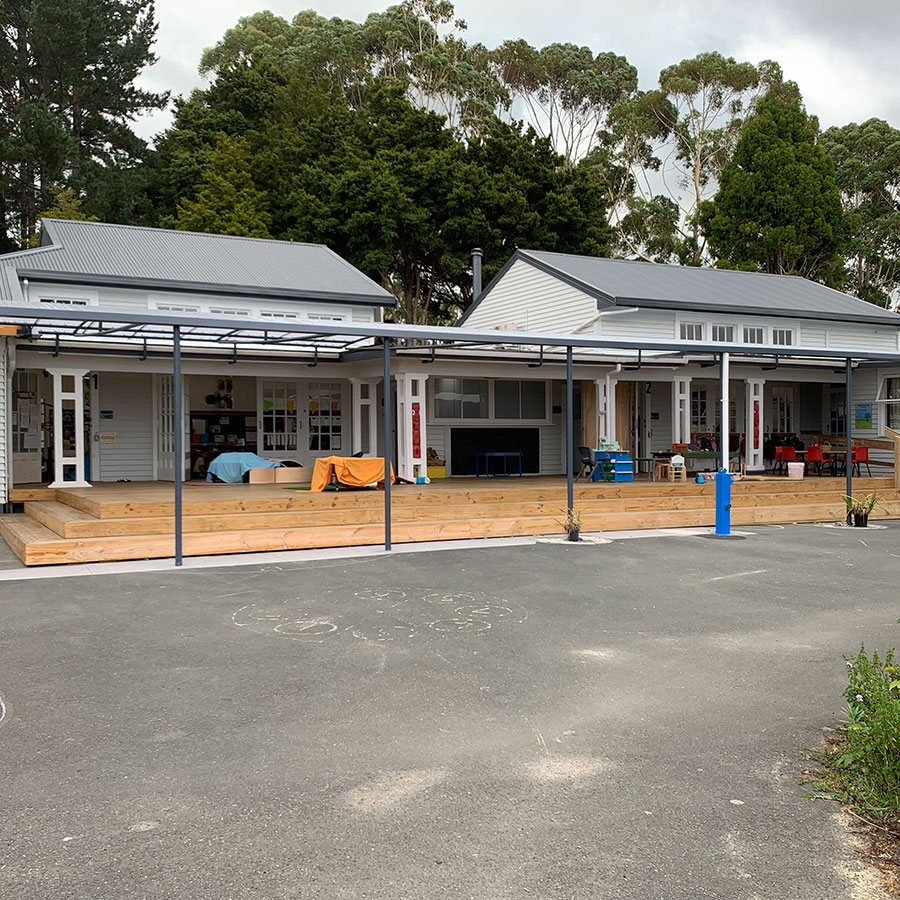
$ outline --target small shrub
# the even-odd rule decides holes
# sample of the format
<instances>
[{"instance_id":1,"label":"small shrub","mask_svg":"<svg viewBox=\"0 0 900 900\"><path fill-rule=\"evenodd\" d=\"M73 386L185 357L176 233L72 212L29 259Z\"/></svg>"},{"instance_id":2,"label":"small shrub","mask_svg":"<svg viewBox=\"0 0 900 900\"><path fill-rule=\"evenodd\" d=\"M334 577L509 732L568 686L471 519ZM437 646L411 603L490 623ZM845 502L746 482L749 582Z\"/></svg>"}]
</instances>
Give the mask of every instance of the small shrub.
<instances>
[{"instance_id":1,"label":"small shrub","mask_svg":"<svg viewBox=\"0 0 900 900\"><path fill-rule=\"evenodd\" d=\"M869 820L883 823L900 821L900 668L894 665L894 651L888 649L882 661L876 651L870 656L862 646L855 659L845 658L849 677L845 695L848 705L845 711L846 723L841 730L843 741L823 755L823 784L835 797L848 803L853 811Z\"/></svg>"}]
</instances>

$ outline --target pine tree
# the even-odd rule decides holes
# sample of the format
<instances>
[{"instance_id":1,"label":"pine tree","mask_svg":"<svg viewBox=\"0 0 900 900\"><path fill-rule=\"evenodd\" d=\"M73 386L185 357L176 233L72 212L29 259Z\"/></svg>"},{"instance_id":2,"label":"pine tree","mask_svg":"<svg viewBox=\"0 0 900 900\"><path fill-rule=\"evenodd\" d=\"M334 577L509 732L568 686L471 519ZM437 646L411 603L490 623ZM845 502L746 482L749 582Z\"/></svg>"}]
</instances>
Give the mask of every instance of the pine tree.
<instances>
[{"instance_id":1,"label":"pine tree","mask_svg":"<svg viewBox=\"0 0 900 900\"><path fill-rule=\"evenodd\" d=\"M178 206L177 227L183 230L253 237L270 237L271 220L265 192L258 190L253 181L248 153L245 142L239 139L223 136L219 140L208 167L203 174L203 187L193 200L182 200Z\"/></svg>"},{"instance_id":2,"label":"pine tree","mask_svg":"<svg viewBox=\"0 0 900 900\"><path fill-rule=\"evenodd\" d=\"M138 89L133 82L145 67L156 61L151 49L156 33L153 0L3 0L0 4L0 236L0 243L26 246L35 232L37 212L51 201L50 189L63 182L80 193L87 180L97 185L106 166L138 164L147 148L131 129L130 122L143 111L164 107L168 96Z\"/></svg>"},{"instance_id":3,"label":"pine tree","mask_svg":"<svg viewBox=\"0 0 900 900\"><path fill-rule=\"evenodd\" d=\"M841 267L839 255L844 235L844 215L831 159L817 143L817 123L806 114L796 90L784 88L766 96L742 129L733 156L723 169L717 195L701 206L700 221L714 253L719 257L719 266L755 269L776 274L797 274L829 282L837 281Z\"/></svg>"}]
</instances>

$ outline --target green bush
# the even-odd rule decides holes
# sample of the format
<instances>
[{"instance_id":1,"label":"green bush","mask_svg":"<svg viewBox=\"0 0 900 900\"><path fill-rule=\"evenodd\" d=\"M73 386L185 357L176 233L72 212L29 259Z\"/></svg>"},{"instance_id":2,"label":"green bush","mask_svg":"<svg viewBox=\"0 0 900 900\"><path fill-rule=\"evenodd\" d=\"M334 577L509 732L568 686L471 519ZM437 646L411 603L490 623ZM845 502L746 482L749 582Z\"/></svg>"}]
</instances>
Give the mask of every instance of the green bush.
<instances>
[{"instance_id":1,"label":"green bush","mask_svg":"<svg viewBox=\"0 0 900 900\"><path fill-rule=\"evenodd\" d=\"M872 821L885 822L900 819L900 669L894 665L894 651L889 649L881 661L876 650L870 657L862 646L855 659L845 658L848 669L849 681L845 694L848 704L842 742L823 756L827 786L836 797L849 803L854 812Z\"/></svg>"}]
</instances>

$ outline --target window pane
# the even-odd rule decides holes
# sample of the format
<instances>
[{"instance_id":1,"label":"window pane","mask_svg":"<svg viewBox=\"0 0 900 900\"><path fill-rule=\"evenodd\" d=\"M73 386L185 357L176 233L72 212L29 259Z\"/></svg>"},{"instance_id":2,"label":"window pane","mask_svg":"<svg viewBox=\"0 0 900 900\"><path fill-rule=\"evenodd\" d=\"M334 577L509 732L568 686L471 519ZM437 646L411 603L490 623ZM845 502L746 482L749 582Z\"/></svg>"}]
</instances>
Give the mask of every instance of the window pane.
<instances>
[{"instance_id":1,"label":"window pane","mask_svg":"<svg viewBox=\"0 0 900 900\"><path fill-rule=\"evenodd\" d=\"M697 341L702 340L702 329L703 327L701 323L682 323L680 327L681 340L692 340Z\"/></svg>"},{"instance_id":2,"label":"window pane","mask_svg":"<svg viewBox=\"0 0 900 900\"><path fill-rule=\"evenodd\" d=\"M499 380L494 382L494 401L495 417L499 419L516 419L521 418L520 401L520 382Z\"/></svg>"},{"instance_id":3,"label":"window pane","mask_svg":"<svg viewBox=\"0 0 900 900\"><path fill-rule=\"evenodd\" d=\"M488 381L483 379L463 379L462 384L462 417L469 419L488 417Z\"/></svg>"},{"instance_id":4,"label":"window pane","mask_svg":"<svg viewBox=\"0 0 900 900\"><path fill-rule=\"evenodd\" d=\"M734 328L730 325L713 325L712 330L712 340L716 342L733 342L734 336Z\"/></svg>"},{"instance_id":5,"label":"window pane","mask_svg":"<svg viewBox=\"0 0 900 900\"><path fill-rule=\"evenodd\" d=\"M793 334L791 329L773 329L773 344L780 345L789 346L793 344Z\"/></svg>"},{"instance_id":6,"label":"window pane","mask_svg":"<svg viewBox=\"0 0 900 900\"><path fill-rule=\"evenodd\" d=\"M763 332L763 328L759 327L745 327L743 331L743 337L744 343L753 344L760 344L764 343Z\"/></svg>"},{"instance_id":7,"label":"window pane","mask_svg":"<svg viewBox=\"0 0 900 900\"><path fill-rule=\"evenodd\" d=\"M434 396L435 400L435 417L440 418L461 418L462 412L461 404L462 400L461 393L462 392L460 379L452 378L435 378Z\"/></svg>"},{"instance_id":8,"label":"window pane","mask_svg":"<svg viewBox=\"0 0 900 900\"><path fill-rule=\"evenodd\" d=\"M522 381L521 386L522 419L543 419L547 416L545 404L546 396L545 383L538 381Z\"/></svg>"}]
</instances>

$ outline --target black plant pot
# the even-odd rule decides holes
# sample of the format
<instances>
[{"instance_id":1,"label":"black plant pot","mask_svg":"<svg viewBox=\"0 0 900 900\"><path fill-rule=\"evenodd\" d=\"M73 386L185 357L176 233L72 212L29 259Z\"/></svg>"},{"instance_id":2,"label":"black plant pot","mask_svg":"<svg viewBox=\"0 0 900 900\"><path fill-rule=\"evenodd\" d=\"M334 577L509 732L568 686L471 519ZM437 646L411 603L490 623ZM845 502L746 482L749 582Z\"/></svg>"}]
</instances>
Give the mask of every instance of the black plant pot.
<instances>
[{"instance_id":1,"label":"black plant pot","mask_svg":"<svg viewBox=\"0 0 900 900\"><path fill-rule=\"evenodd\" d=\"M868 519L868 513L853 513L854 527L867 527Z\"/></svg>"},{"instance_id":2,"label":"black plant pot","mask_svg":"<svg viewBox=\"0 0 900 900\"><path fill-rule=\"evenodd\" d=\"M567 533L567 540L573 542L578 542L580 538L580 530L572 530Z\"/></svg>"}]
</instances>

